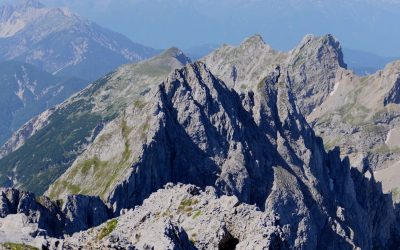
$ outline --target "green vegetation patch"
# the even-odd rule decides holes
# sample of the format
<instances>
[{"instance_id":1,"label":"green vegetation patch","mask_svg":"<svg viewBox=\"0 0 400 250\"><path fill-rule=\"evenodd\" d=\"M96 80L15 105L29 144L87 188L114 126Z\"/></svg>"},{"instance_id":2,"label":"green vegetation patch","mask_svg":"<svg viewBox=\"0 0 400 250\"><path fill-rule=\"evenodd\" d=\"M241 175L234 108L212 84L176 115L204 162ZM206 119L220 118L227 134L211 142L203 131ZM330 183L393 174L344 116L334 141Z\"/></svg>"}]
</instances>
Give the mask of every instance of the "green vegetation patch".
<instances>
[{"instance_id":1,"label":"green vegetation patch","mask_svg":"<svg viewBox=\"0 0 400 250\"><path fill-rule=\"evenodd\" d=\"M139 99L136 99L133 104L134 106L135 107L141 110L142 109L146 106L146 103L143 101Z\"/></svg>"},{"instance_id":2,"label":"green vegetation patch","mask_svg":"<svg viewBox=\"0 0 400 250\"><path fill-rule=\"evenodd\" d=\"M158 77L163 76L168 74L171 70L170 66L161 64L156 66L151 62L143 62L141 63L136 65L135 72L136 70L137 74L144 75L146 75L150 77Z\"/></svg>"},{"instance_id":3,"label":"green vegetation patch","mask_svg":"<svg viewBox=\"0 0 400 250\"><path fill-rule=\"evenodd\" d=\"M341 138L339 137L336 138L330 141L326 140L324 140L324 149L327 151L332 149L336 146L340 146L339 145Z\"/></svg>"},{"instance_id":4,"label":"green vegetation patch","mask_svg":"<svg viewBox=\"0 0 400 250\"><path fill-rule=\"evenodd\" d=\"M194 219L195 219L201 215L203 213L199 210L195 211L192 217Z\"/></svg>"},{"instance_id":5,"label":"green vegetation patch","mask_svg":"<svg viewBox=\"0 0 400 250\"><path fill-rule=\"evenodd\" d=\"M265 84L265 80L267 80L265 78L260 81L259 82L257 85L257 89L260 90L263 88L264 88Z\"/></svg>"},{"instance_id":6,"label":"green vegetation patch","mask_svg":"<svg viewBox=\"0 0 400 250\"><path fill-rule=\"evenodd\" d=\"M344 105L340 107L337 111L342 117L344 122L353 125L362 125L366 123L366 119L368 116L370 112L370 110L364 106L358 103L358 97L366 85L364 83L366 82L361 81L362 84L357 88L349 94L350 101Z\"/></svg>"},{"instance_id":7,"label":"green vegetation patch","mask_svg":"<svg viewBox=\"0 0 400 250\"><path fill-rule=\"evenodd\" d=\"M8 243L4 243L1 245L4 249L9 250L38 250L38 248L24 244L17 243L13 243L7 242Z\"/></svg>"},{"instance_id":8,"label":"green vegetation patch","mask_svg":"<svg viewBox=\"0 0 400 250\"><path fill-rule=\"evenodd\" d=\"M392 197L393 201L397 201L400 197L400 190L397 186L395 189L394 187L391 191L390 189L390 193L392 194Z\"/></svg>"},{"instance_id":9,"label":"green vegetation patch","mask_svg":"<svg viewBox=\"0 0 400 250\"><path fill-rule=\"evenodd\" d=\"M388 109L386 107L380 110L375 113L374 114L372 117L372 121L377 121L381 119L384 114L388 113Z\"/></svg>"},{"instance_id":10,"label":"green vegetation patch","mask_svg":"<svg viewBox=\"0 0 400 250\"><path fill-rule=\"evenodd\" d=\"M148 116L143 124L140 125L139 129L140 135L140 139L143 140L146 138L148 131L150 127L149 123L150 117Z\"/></svg>"},{"instance_id":11,"label":"green vegetation patch","mask_svg":"<svg viewBox=\"0 0 400 250\"><path fill-rule=\"evenodd\" d=\"M127 123L125 119L126 118L124 118L121 123L122 134L124 139L125 148L123 154L123 160L124 162L128 160L130 156L131 152L129 142L129 134L132 132L132 128L128 127ZM125 114L124 115L125 117Z\"/></svg>"},{"instance_id":12,"label":"green vegetation patch","mask_svg":"<svg viewBox=\"0 0 400 250\"><path fill-rule=\"evenodd\" d=\"M102 161L97 157L92 158L94 159L89 159L84 161L76 166L74 170L76 170L75 171L79 169L82 174L88 174L89 170L93 168L98 168L105 167L107 164L107 162ZM74 173L73 175L75 175Z\"/></svg>"},{"instance_id":13,"label":"green vegetation patch","mask_svg":"<svg viewBox=\"0 0 400 250\"><path fill-rule=\"evenodd\" d=\"M185 199L181 201L180 206L187 207L185 206L190 206L194 205L198 203L198 200L196 199Z\"/></svg>"},{"instance_id":14,"label":"green vegetation patch","mask_svg":"<svg viewBox=\"0 0 400 250\"><path fill-rule=\"evenodd\" d=\"M49 124L27 140L22 147L0 160L0 174L7 176L18 176L18 181L21 185L21 187L40 195L44 193L48 186L64 173L69 166L73 163L80 151L81 146L87 142L85 138L90 137L94 128L102 121L101 117L89 112L92 106L83 100L71 104L64 108L56 111L50 118ZM87 113L83 116L75 114L84 111Z\"/></svg>"},{"instance_id":15,"label":"green vegetation patch","mask_svg":"<svg viewBox=\"0 0 400 250\"><path fill-rule=\"evenodd\" d=\"M182 200L178 208L178 212L181 213L187 213L188 216L191 216L192 214L193 208L191 207L195 205L199 202L198 201L197 199L185 199L183 200Z\"/></svg>"},{"instance_id":16,"label":"green vegetation patch","mask_svg":"<svg viewBox=\"0 0 400 250\"><path fill-rule=\"evenodd\" d=\"M103 199L105 199L108 193L115 183L117 183L127 168L128 168L134 164L130 161L131 157L131 150L129 142L129 136L133 129L128 126L127 121L123 118L120 123L120 127L125 147L122 153L122 159L116 159L108 161L102 161L96 156L77 163L65 177L61 180L57 180L52 187L50 197L54 199L60 197L58 196L66 190L70 193L77 193L88 195L98 195ZM76 180L81 180L84 179L85 181L78 184ZM74 182L76 185L70 184Z\"/></svg>"},{"instance_id":17,"label":"green vegetation patch","mask_svg":"<svg viewBox=\"0 0 400 250\"><path fill-rule=\"evenodd\" d=\"M98 240L100 240L107 236L112 232L114 231L117 226L118 222L117 218L112 220L108 221L105 226L101 229L97 237Z\"/></svg>"}]
</instances>

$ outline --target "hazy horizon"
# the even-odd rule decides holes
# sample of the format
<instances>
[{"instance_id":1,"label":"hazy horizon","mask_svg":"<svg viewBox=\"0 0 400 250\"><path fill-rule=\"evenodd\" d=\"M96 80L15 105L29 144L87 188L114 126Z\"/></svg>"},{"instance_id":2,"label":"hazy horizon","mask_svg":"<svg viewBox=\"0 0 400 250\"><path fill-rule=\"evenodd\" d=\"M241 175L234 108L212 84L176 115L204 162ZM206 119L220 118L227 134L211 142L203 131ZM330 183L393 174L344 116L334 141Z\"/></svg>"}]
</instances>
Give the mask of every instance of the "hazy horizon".
<instances>
[{"instance_id":1,"label":"hazy horizon","mask_svg":"<svg viewBox=\"0 0 400 250\"><path fill-rule=\"evenodd\" d=\"M339 40L344 48L355 49L389 57L400 57L400 47L397 42L400 38L400 30L394 25L400 21L400 17L397 13L400 9L400 2L391 0L335 0L320 1L316 0L252 0L248 1L238 0L228 1L194 0L190 1L180 0L68 0L41 0L46 6L67 6L83 16L103 26L127 36L135 42L159 49L163 49L174 46L184 49L208 44L215 45L220 45L224 43L237 44L247 37L256 34L262 35L266 43L279 50L289 50L296 46L306 34L313 34L317 35L332 34Z\"/></svg>"}]
</instances>

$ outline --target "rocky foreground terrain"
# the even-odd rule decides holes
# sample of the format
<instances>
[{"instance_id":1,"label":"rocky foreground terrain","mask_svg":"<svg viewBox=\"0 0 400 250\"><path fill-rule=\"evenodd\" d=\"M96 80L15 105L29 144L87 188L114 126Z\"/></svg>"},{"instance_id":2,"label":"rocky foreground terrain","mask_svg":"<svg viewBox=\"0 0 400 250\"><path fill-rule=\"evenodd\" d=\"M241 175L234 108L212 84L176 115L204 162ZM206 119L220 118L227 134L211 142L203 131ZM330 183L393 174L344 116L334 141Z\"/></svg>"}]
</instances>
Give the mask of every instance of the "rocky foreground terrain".
<instances>
[{"instance_id":1,"label":"rocky foreground terrain","mask_svg":"<svg viewBox=\"0 0 400 250\"><path fill-rule=\"evenodd\" d=\"M400 244L399 211L390 194L383 194L381 184L376 182L373 170L369 165L356 166L339 147L329 148L323 138L316 136L313 127L320 129L311 119L340 89L336 82L353 77L343 61L340 45L331 35L321 37L308 36L291 52L275 52L257 36L251 37L237 47L225 46L199 61L192 63L177 49L170 49L158 57L133 65L125 66L101 79L56 108L49 115L49 123L37 124L38 129L21 140L18 147L9 146L9 152L0 162L3 177L17 169L11 186L32 187L46 194L36 198L33 194L12 189L3 189L0 204L0 241L21 243L53 249L323 249L394 249ZM54 131L61 131L60 145L69 145L68 151L42 151L40 159L46 159L46 166L32 156L25 166L19 159L24 159L35 146L48 144ZM32 179L26 166L33 163L41 172ZM85 121L91 121L79 136L76 128L81 128ZM68 160L61 163L59 153ZM395 91L388 100L396 99ZM25 234L15 235L18 230Z\"/></svg>"}]
</instances>

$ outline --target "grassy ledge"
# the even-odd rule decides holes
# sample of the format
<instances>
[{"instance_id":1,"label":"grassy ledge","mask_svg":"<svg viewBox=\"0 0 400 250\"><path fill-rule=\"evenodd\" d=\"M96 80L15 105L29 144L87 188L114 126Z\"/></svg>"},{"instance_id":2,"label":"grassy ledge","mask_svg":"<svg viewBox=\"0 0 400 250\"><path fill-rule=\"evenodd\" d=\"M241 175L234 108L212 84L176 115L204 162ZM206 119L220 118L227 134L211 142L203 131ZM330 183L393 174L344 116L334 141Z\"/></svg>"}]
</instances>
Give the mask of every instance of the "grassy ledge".
<instances>
[{"instance_id":1,"label":"grassy ledge","mask_svg":"<svg viewBox=\"0 0 400 250\"><path fill-rule=\"evenodd\" d=\"M7 242L0 245L1 247L1 249L10 250L38 250L38 248L24 244L16 243Z\"/></svg>"},{"instance_id":2,"label":"grassy ledge","mask_svg":"<svg viewBox=\"0 0 400 250\"><path fill-rule=\"evenodd\" d=\"M103 238L107 236L117 227L118 221L117 219L113 219L113 220L108 221L105 226L101 229L97 237L98 240L102 240Z\"/></svg>"}]
</instances>

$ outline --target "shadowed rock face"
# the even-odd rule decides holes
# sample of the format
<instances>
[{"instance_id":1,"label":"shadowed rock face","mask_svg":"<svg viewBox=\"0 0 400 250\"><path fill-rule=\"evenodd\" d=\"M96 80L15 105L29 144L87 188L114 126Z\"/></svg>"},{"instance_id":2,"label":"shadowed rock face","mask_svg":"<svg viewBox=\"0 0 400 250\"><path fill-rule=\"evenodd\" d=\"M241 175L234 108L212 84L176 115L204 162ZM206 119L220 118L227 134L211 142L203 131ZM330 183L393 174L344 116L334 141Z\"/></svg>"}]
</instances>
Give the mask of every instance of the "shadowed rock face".
<instances>
[{"instance_id":1,"label":"shadowed rock face","mask_svg":"<svg viewBox=\"0 0 400 250\"><path fill-rule=\"evenodd\" d=\"M66 200L60 200L55 202L44 196L36 197L33 193L22 191L15 189L0 189L0 218L4 218L10 215L19 214L24 214L27 218L27 222L37 224L37 231L32 232L33 238L41 230L45 230L43 234L53 237L60 237L64 234L72 234L99 225L111 217L110 211L104 203L97 197L91 197L79 195L68 196ZM2 230L6 229L5 233L7 238L7 225L2 225Z\"/></svg>"},{"instance_id":2,"label":"shadowed rock face","mask_svg":"<svg viewBox=\"0 0 400 250\"><path fill-rule=\"evenodd\" d=\"M397 233L395 216L390 196L383 195L373 178L367 179L356 170L351 170L348 159L341 161L339 149L326 153L321 139L316 137L297 107L291 89L290 71L278 66L260 83L246 93L239 94L213 75L203 63L197 62L174 72L166 80L143 97L143 106L133 105L127 108L123 118L130 131L124 140L113 140L120 137L120 120L108 124L99 136L108 135L118 153L122 155L126 141L130 145L143 145L138 149L132 149L132 165L118 175L116 184L109 189L107 201L117 215L122 208L132 208L168 182L180 182L193 184L200 187L215 186L216 194L234 195L241 202L258 205L265 212L279 215L279 225L287 229L285 239L289 247L343 249L356 247L367 248L389 246ZM89 185L91 176L98 167L94 165L81 176L71 177L70 173L82 173L82 165L76 164L58 182L72 185ZM83 157L97 157L100 162L106 162L105 156L113 158L102 149L108 149L95 142ZM86 184L82 184L81 178L86 180ZM147 128L143 134L144 122ZM114 171L111 164L108 171Z\"/></svg>"}]
</instances>

